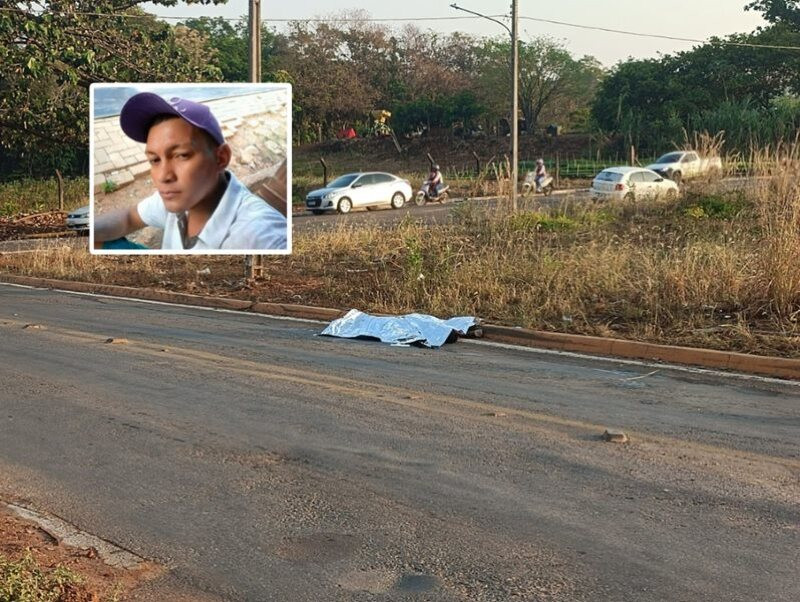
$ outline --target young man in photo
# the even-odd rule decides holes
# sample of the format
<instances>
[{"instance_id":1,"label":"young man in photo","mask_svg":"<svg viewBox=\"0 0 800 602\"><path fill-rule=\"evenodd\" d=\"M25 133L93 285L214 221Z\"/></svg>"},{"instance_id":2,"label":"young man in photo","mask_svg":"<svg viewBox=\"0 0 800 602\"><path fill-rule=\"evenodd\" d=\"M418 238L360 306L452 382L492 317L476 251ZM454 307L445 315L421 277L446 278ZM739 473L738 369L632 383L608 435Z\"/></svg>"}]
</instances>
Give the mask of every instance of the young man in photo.
<instances>
[{"instance_id":1,"label":"young man in photo","mask_svg":"<svg viewBox=\"0 0 800 602\"><path fill-rule=\"evenodd\" d=\"M231 159L231 149L224 139L219 122L206 105L177 97L168 100L146 91L130 98L123 107L120 116L120 124L124 133L135 141L145 143L145 154L150 165L150 173L156 192L132 207L111 212L97 217L94 226L95 248L136 248L124 240L125 236L146 226L163 229L162 250L285 250L287 243L287 219L262 199L249 191L227 168Z\"/></svg>"}]
</instances>

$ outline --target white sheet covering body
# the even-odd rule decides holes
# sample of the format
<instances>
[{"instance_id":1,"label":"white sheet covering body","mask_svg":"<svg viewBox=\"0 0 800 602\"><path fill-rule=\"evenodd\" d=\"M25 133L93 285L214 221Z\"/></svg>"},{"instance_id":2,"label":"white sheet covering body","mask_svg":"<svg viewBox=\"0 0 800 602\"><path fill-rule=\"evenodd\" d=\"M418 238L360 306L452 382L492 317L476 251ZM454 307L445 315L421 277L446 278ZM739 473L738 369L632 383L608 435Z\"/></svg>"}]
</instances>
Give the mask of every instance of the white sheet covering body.
<instances>
[{"instance_id":1,"label":"white sheet covering body","mask_svg":"<svg viewBox=\"0 0 800 602\"><path fill-rule=\"evenodd\" d=\"M420 343L428 347L441 347L454 331L464 336L471 326L479 324L476 317L456 317L446 320L442 320L433 316L417 313L391 317L373 316L352 308L344 317L331 322L321 334L334 337L351 338L363 336L374 337L383 342L398 345L408 345L414 343Z\"/></svg>"}]
</instances>

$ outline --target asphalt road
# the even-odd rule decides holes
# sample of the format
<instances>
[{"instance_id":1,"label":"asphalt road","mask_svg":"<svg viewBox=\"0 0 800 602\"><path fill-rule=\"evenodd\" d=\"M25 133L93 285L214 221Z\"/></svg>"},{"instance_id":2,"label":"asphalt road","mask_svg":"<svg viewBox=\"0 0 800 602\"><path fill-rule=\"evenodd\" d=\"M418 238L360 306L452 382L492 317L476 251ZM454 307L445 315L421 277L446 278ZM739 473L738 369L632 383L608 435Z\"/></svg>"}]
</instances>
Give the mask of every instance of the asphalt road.
<instances>
[{"instance_id":1,"label":"asphalt road","mask_svg":"<svg viewBox=\"0 0 800 602\"><path fill-rule=\"evenodd\" d=\"M314 215L309 212L293 216L293 231L298 234L309 231L331 229L342 226L362 227L366 225L373 225L387 226L396 224L405 219L412 219L430 225L444 224L451 220L454 212L463 205L471 206L489 210L507 208L509 204L508 198L489 197L477 199L464 199L456 198L444 204L434 203L419 207L410 202L399 210L381 208L370 211L363 208L354 210L350 214L340 215L334 212L327 212L322 215ZM565 189L557 190L548 197L538 194L518 198L518 207L522 210L537 210L571 204L585 203L591 200L589 189ZM759 179L736 177L729 177L722 181L724 187L730 190L753 188L763 185L763 181Z\"/></svg>"},{"instance_id":2,"label":"asphalt road","mask_svg":"<svg viewBox=\"0 0 800 602\"><path fill-rule=\"evenodd\" d=\"M141 592L137 600L175 600L180 590L195 600L320 600L793 601L800 599L800 390L799 386L556 355L462 341L437 351L317 337L320 324L0 286L0 497L25 501L170 568L170 576ZM602 442L598 437L607 426L624 429L633 439L626 445ZM128 344L105 344L107 337L126 337Z\"/></svg>"},{"instance_id":3,"label":"asphalt road","mask_svg":"<svg viewBox=\"0 0 800 602\"><path fill-rule=\"evenodd\" d=\"M344 216L331 211L321 215L306 213L293 216L293 232L298 233L316 230L322 230L345 226L361 227L367 225L376 225L387 226L399 223L405 219L413 219L431 225L447 223L452 217L452 213L458 207L469 205L489 210L507 207L509 202L507 198L494 198L467 199L455 198L445 203L433 203L418 207L411 202L398 210L380 207L374 210L356 209ZM590 197L588 190L562 190L554 192L551 196L534 195L518 199L519 209L532 210L544 207L557 206L562 203L587 201Z\"/></svg>"}]
</instances>

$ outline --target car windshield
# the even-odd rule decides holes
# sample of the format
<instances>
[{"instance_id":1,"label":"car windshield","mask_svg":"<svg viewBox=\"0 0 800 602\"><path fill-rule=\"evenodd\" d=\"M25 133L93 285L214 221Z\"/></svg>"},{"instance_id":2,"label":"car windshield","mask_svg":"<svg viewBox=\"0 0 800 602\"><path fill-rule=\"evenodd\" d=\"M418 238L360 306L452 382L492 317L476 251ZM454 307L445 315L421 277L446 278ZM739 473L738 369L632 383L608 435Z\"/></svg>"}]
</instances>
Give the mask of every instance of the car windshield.
<instances>
[{"instance_id":1,"label":"car windshield","mask_svg":"<svg viewBox=\"0 0 800 602\"><path fill-rule=\"evenodd\" d=\"M623 174L616 172L607 171L603 171L597 175L596 180L603 181L616 182L622 180Z\"/></svg>"},{"instance_id":2,"label":"car windshield","mask_svg":"<svg viewBox=\"0 0 800 602\"><path fill-rule=\"evenodd\" d=\"M349 186L360 174L347 174L349 175L344 175L337 178L328 184L327 187L332 188L341 188Z\"/></svg>"},{"instance_id":3,"label":"car windshield","mask_svg":"<svg viewBox=\"0 0 800 602\"><path fill-rule=\"evenodd\" d=\"M676 152L672 152L674 153L669 153L662 156L656 161L657 164L674 163L680 161L684 153Z\"/></svg>"}]
</instances>

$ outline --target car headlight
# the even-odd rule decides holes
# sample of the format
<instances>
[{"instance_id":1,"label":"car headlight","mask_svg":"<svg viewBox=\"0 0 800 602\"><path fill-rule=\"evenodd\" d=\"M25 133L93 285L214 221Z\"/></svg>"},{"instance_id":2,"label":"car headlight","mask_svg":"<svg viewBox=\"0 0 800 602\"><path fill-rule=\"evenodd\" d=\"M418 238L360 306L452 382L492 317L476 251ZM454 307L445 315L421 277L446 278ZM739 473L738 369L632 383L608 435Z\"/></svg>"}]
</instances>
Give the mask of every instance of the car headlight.
<instances>
[{"instance_id":1,"label":"car headlight","mask_svg":"<svg viewBox=\"0 0 800 602\"><path fill-rule=\"evenodd\" d=\"M330 192L326 194L325 194L323 198L326 200L328 200L332 199L335 193L334 192Z\"/></svg>"}]
</instances>

